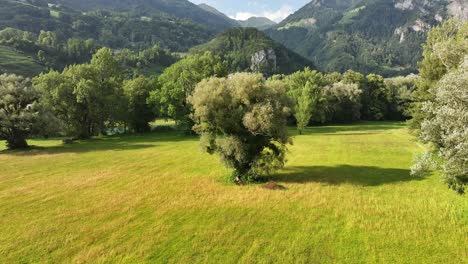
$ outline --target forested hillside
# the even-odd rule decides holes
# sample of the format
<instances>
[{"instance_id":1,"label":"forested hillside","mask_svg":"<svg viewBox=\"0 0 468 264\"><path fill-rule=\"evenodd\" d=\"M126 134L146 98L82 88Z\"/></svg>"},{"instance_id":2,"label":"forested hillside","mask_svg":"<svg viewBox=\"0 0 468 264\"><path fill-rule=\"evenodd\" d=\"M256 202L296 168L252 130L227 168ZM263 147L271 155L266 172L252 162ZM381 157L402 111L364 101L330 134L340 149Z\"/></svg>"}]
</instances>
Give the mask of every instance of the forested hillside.
<instances>
[{"instance_id":1,"label":"forested hillside","mask_svg":"<svg viewBox=\"0 0 468 264\"><path fill-rule=\"evenodd\" d=\"M308 66L313 67L312 63L306 59L282 46L270 38L264 33L254 28L235 28L227 31L219 35L211 41L205 44L195 47L189 51L193 54L201 54L207 51L220 56L227 61L231 72L244 71L248 71L261 72L267 75L279 73L291 73L302 69Z\"/></svg>"},{"instance_id":2,"label":"forested hillside","mask_svg":"<svg viewBox=\"0 0 468 264\"><path fill-rule=\"evenodd\" d=\"M263 30L267 29L276 25L277 23L265 17L252 17L248 19L243 21L238 21L239 24L243 27L254 27Z\"/></svg>"},{"instance_id":3,"label":"forested hillside","mask_svg":"<svg viewBox=\"0 0 468 264\"><path fill-rule=\"evenodd\" d=\"M137 6L133 3L125 8L123 3L105 6L105 2L93 1L56 1L34 0L0 0L0 73L14 73L26 76L32 76L49 69L61 69L67 65L71 64L87 62L93 53L101 47L109 47L114 50L125 67L129 67L130 71L138 71L154 74L160 72L176 60L169 52L183 52L196 45L207 42L220 30L229 27L229 24L218 23L208 20L205 24L196 22L190 18L190 14L203 16L209 18L210 14L185 1L145 1L141 4L152 4L154 8ZM87 6L95 11L82 11ZM100 2L104 10L97 10ZM94 7L85 3L97 3ZM220 21L217 17L213 20Z\"/></svg>"},{"instance_id":4,"label":"forested hillside","mask_svg":"<svg viewBox=\"0 0 468 264\"><path fill-rule=\"evenodd\" d=\"M444 19L450 17L467 18L467 2L452 0L438 0L434 1L414 0L352 0L334 1L314 0L293 14L273 29L266 31L270 36L287 47L312 60L322 71L344 71L351 69L366 73L374 72L388 76L399 75L416 72L417 63L422 57L422 46L431 27L438 24Z\"/></svg>"},{"instance_id":5,"label":"forested hillside","mask_svg":"<svg viewBox=\"0 0 468 264\"><path fill-rule=\"evenodd\" d=\"M57 2L83 11L100 10L123 12L141 16L147 16L160 15L162 12L178 18L190 20L205 27L210 30L218 32L237 25L230 20L219 16L205 10L187 0L134 0L130 1L126 0L56 0Z\"/></svg>"}]
</instances>

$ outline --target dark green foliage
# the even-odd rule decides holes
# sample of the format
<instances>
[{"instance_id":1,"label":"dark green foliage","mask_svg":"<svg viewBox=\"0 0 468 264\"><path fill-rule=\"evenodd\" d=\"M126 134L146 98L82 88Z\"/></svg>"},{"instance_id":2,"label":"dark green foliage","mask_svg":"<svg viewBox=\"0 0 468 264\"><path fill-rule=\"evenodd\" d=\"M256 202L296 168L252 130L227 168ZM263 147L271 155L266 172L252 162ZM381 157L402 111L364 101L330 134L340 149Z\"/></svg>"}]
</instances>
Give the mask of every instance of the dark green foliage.
<instances>
[{"instance_id":1,"label":"dark green foliage","mask_svg":"<svg viewBox=\"0 0 468 264\"><path fill-rule=\"evenodd\" d=\"M387 103L388 105L387 112L388 110L386 119L393 120L405 120L412 116L410 111L411 105L414 100L413 94L416 89L419 77L415 75L410 75L406 77L398 77L387 79L385 80Z\"/></svg>"},{"instance_id":2,"label":"dark green foliage","mask_svg":"<svg viewBox=\"0 0 468 264\"><path fill-rule=\"evenodd\" d=\"M208 40L216 33L228 27L221 27L217 30L203 27L201 22L194 22L185 18L183 12L179 16L172 14L170 6L177 6L177 3L164 2L168 6L168 12L155 11L148 14L139 14L131 11L121 12L97 11L84 13L80 10L72 9L69 4L81 2L71 1L63 5L54 6L27 4L21 1L13 0L0 0L0 29L14 28L33 33L37 36L41 31L54 33L59 43L66 43L70 38L92 39L99 45L107 46L115 49L122 48L143 49L151 47L156 44L164 48L168 48L174 51L184 51ZM107 10L113 9L116 4L108 4ZM194 10L186 9L188 15ZM208 25L209 21L204 21Z\"/></svg>"},{"instance_id":3,"label":"dark green foliage","mask_svg":"<svg viewBox=\"0 0 468 264\"><path fill-rule=\"evenodd\" d=\"M224 32L208 43L196 47L191 50L191 54L201 54L207 51L220 56L227 62L230 72L236 72L249 71L260 72L266 75L271 75L281 73L288 74L302 69L308 66L313 67L312 63L306 59L278 44L267 36L266 34L254 28L236 28Z\"/></svg>"},{"instance_id":4,"label":"dark green foliage","mask_svg":"<svg viewBox=\"0 0 468 264\"><path fill-rule=\"evenodd\" d=\"M365 84L361 87L362 91L361 101L362 105L362 118L365 120L383 120L386 115L386 99L384 78L375 74L371 74L366 77Z\"/></svg>"},{"instance_id":5,"label":"dark green foliage","mask_svg":"<svg viewBox=\"0 0 468 264\"><path fill-rule=\"evenodd\" d=\"M141 74L148 75L158 75L162 73L164 69L176 62L179 58L172 54L169 50L160 48L159 46L153 46L153 47L140 51L133 51L129 49L124 49L119 51L114 54L116 58L125 70L127 70L129 77L136 76Z\"/></svg>"},{"instance_id":6,"label":"dark green foliage","mask_svg":"<svg viewBox=\"0 0 468 264\"><path fill-rule=\"evenodd\" d=\"M131 130L138 133L149 132L151 129L149 123L155 119L154 111L147 102L152 86L151 82L144 77L140 76L132 80L125 81L123 87L124 91L127 101L127 122Z\"/></svg>"},{"instance_id":7,"label":"dark green foliage","mask_svg":"<svg viewBox=\"0 0 468 264\"><path fill-rule=\"evenodd\" d=\"M110 50L106 49L101 49L94 55L90 64L73 65L68 67L61 73L54 71L41 75L34 79L34 83L43 93L43 103L52 109L53 113L63 122L63 129L67 135L77 138L87 138L104 132L109 125L119 121L124 120L123 116L126 110L124 105L121 74L121 70L118 62L114 59Z\"/></svg>"},{"instance_id":8,"label":"dark green foliage","mask_svg":"<svg viewBox=\"0 0 468 264\"><path fill-rule=\"evenodd\" d=\"M10 149L17 149L29 147L26 140L32 132L34 127L38 122L40 117L40 113L38 105L39 94L32 86L30 80L19 76L2 74L4 75L0 75L0 139L7 140L7 147Z\"/></svg>"},{"instance_id":9,"label":"dark green foliage","mask_svg":"<svg viewBox=\"0 0 468 264\"><path fill-rule=\"evenodd\" d=\"M158 79L158 86L156 90L151 93L151 97L149 101L153 106L160 117L175 119L181 127L187 131L190 131L193 124L189 117L192 112L191 106L186 101L187 97L192 94L197 84L204 79L214 76L219 77L227 76L227 68L219 56L215 56L208 52L201 55L196 55L188 57L174 64L165 70L163 74Z\"/></svg>"},{"instance_id":10,"label":"dark green foliage","mask_svg":"<svg viewBox=\"0 0 468 264\"><path fill-rule=\"evenodd\" d=\"M218 32L225 30L227 28L235 26L230 19L219 16L205 10L187 0L134 0L130 1L126 0L82 0L78 1L74 0L58 0L58 2L63 3L74 8L87 11L96 10L103 10L130 13L130 14L140 16L152 16L156 14L169 14L180 19L187 19L203 26L213 31Z\"/></svg>"}]
</instances>

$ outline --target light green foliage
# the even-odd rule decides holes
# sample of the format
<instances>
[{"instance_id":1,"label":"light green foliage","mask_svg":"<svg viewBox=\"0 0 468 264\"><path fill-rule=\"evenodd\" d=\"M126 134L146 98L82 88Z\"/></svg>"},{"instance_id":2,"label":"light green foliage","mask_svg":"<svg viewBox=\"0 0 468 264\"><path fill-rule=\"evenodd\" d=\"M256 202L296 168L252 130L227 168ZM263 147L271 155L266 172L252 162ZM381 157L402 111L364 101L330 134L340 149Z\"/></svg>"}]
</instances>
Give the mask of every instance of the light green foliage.
<instances>
[{"instance_id":1,"label":"light green foliage","mask_svg":"<svg viewBox=\"0 0 468 264\"><path fill-rule=\"evenodd\" d=\"M302 71L296 72L285 78L285 81L288 87L288 95L292 100L294 104L293 109L293 114L296 119L299 133L308 125L313 116L313 121L324 122L326 117L325 118L326 99L323 94L323 87L327 84L324 76L320 73L309 68L306 68Z\"/></svg>"},{"instance_id":2,"label":"light green foliage","mask_svg":"<svg viewBox=\"0 0 468 264\"><path fill-rule=\"evenodd\" d=\"M52 48L56 48L58 44L58 40L59 41L56 33L49 31L47 31L41 30L37 40L38 44L41 45Z\"/></svg>"},{"instance_id":3,"label":"light green foliage","mask_svg":"<svg viewBox=\"0 0 468 264\"><path fill-rule=\"evenodd\" d=\"M197 84L202 80L211 76L222 77L227 75L226 65L222 62L220 56L215 56L208 52L202 55L196 55L188 57L178 62L166 69L162 75L158 79L158 89L151 93L150 102L154 105L157 112L161 117L170 118L175 120L185 129L189 131L191 129L192 123L189 116L192 112L191 106L186 101L187 97L192 94Z\"/></svg>"},{"instance_id":4,"label":"light green foliage","mask_svg":"<svg viewBox=\"0 0 468 264\"><path fill-rule=\"evenodd\" d=\"M108 49L103 48L94 55L91 64L72 65L68 67L61 73L54 71L41 75L34 79L34 83L43 93L44 104L48 105L59 119L63 122L66 134L78 138L86 138L101 133L110 124L122 120L122 115L126 110L123 104L123 94L122 87L121 70L118 63L113 57L112 52Z\"/></svg>"},{"instance_id":5,"label":"light green foliage","mask_svg":"<svg viewBox=\"0 0 468 264\"><path fill-rule=\"evenodd\" d=\"M193 106L194 110L193 119L196 124L193 129L201 135L201 144L203 149L209 153L219 153L225 164L235 170L234 176L243 179L256 179L260 176L267 174L284 166L286 145L290 140L287 133L286 119L290 113L288 106L289 101L285 94L286 90L282 82L278 81L264 82L261 74L240 73L232 75L227 78L211 78L198 84L193 95L189 97L189 101Z\"/></svg>"},{"instance_id":6,"label":"light green foliage","mask_svg":"<svg viewBox=\"0 0 468 264\"><path fill-rule=\"evenodd\" d=\"M150 81L144 77L140 76L132 80L125 81L123 87L125 95L126 96L128 105L127 106L128 111L127 116L127 122L132 130L139 133L146 132L150 131L149 123L155 119L154 113L151 107L147 102L152 86Z\"/></svg>"},{"instance_id":7,"label":"light green foliage","mask_svg":"<svg viewBox=\"0 0 468 264\"><path fill-rule=\"evenodd\" d=\"M433 144L444 162L443 167L444 176L450 187L463 194L465 186L468 184L468 86L468 56L458 69L445 75L432 91L434 100L426 102L422 110L427 113L428 118L424 119L421 128L421 136L424 142Z\"/></svg>"},{"instance_id":8,"label":"light green foliage","mask_svg":"<svg viewBox=\"0 0 468 264\"><path fill-rule=\"evenodd\" d=\"M40 116L38 105L39 93L32 87L30 79L26 79L20 76L3 74L4 75L0 75L0 138L7 141L7 147L11 149L25 148L28 147L26 140L33 130L34 126L38 123Z\"/></svg>"},{"instance_id":9,"label":"light green foliage","mask_svg":"<svg viewBox=\"0 0 468 264\"><path fill-rule=\"evenodd\" d=\"M296 105L294 109L294 115L296 119L299 132L299 134L302 134L302 131L306 128L310 121L312 116L313 100L311 97L313 91L312 90L312 84L308 81L302 90L302 92L300 95L297 99Z\"/></svg>"}]
</instances>

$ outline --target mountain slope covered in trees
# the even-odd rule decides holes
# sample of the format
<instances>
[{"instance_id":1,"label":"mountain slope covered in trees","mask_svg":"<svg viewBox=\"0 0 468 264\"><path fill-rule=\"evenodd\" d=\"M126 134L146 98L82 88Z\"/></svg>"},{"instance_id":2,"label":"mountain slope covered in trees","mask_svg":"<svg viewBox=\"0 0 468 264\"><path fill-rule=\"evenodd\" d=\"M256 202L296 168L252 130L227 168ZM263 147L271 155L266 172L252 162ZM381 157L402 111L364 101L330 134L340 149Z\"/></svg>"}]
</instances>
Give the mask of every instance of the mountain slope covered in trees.
<instances>
[{"instance_id":1,"label":"mountain slope covered in trees","mask_svg":"<svg viewBox=\"0 0 468 264\"><path fill-rule=\"evenodd\" d=\"M95 51L103 46L112 48L119 56L123 60L124 66L141 69L145 72L159 72L175 59L169 57L168 50L175 52L184 52L194 46L207 42L220 30L228 25L215 29L183 17L177 17L177 11L182 9L179 4L183 2L179 1L171 2L163 1L168 11L155 11L144 15L133 11L129 9L125 12L109 11L116 10L114 5L109 5L105 10L89 11L85 12L81 9L77 9L77 5L86 1L71 2L63 1L27 0L0 0L0 73L14 73L29 76L33 76L40 72L50 69L60 70L66 65L87 62ZM192 5L187 3L189 10Z\"/></svg>"},{"instance_id":2,"label":"mountain slope covered in trees","mask_svg":"<svg viewBox=\"0 0 468 264\"><path fill-rule=\"evenodd\" d=\"M205 10L187 0L134 0L130 1L126 0L57 0L57 2L62 3L73 8L86 11L104 10L109 11L124 12L142 16L151 16L163 13L182 19L186 19L201 25L212 31L219 32L231 27L236 26L230 19L219 16Z\"/></svg>"},{"instance_id":3,"label":"mountain slope covered in trees","mask_svg":"<svg viewBox=\"0 0 468 264\"><path fill-rule=\"evenodd\" d=\"M314 67L310 61L291 51L276 42L270 38L264 33L254 28L236 28L227 31L219 35L211 41L205 44L195 47L189 51L193 54L200 54L209 51L215 55L219 55L227 62L231 72L242 71L246 71L261 72L268 75L280 73L289 73L294 72L308 66Z\"/></svg>"},{"instance_id":4,"label":"mountain slope covered in trees","mask_svg":"<svg viewBox=\"0 0 468 264\"><path fill-rule=\"evenodd\" d=\"M433 1L419 0L350 0L336 1L314 0L290 16L274 28L267 31L270 36L287 47L312 60L321 71L344 71L351 69L367 73L374 72L388 76L406 74L416 71L417 62L421 60L422 45L430 28L449 17L467 18L468 2L455 0L437 0Z\"/></svg>"},{"instance_id":5,"label":"mountain slope covered in trees","mask_svg":"<svg viewBox=\"0 0 468 264\"><path fill-rule=\"evenodd\" d=\"M243 27L254 27L263 30L267 29L276 25L277 23L265 17L252 17L248 19L243 21L238 21L239 24Z\"/></svg>"},{"instance_id":6,"label":"mountain slope covered in trees","mask_svg":"<svg viewBox=\"0 0 468 264\"><path fill-rule=\"evenodd\" d=\"M227 23L222 25L213 23L209 20L211 14L200 9L199 12L206 16L206 24L202 24L189 19L189 15L180 14L182 8L176 8L179 1L163 2L168 12L158 11L144 13L137 13L129 7L126 12L116 12L111 10L119 10L117 2L103 10L84 12L80 9L75 8L86 1L64 1L60 4L51 4L44 0L0 0L0 30L7 28L15 28L38 35L42 31L51 31L56 35L58 40L63 42L70 38L93 39L96 43L116 49L123 48L132 48L139 49L151 47L156 45L176 51L185 51L194 46L205 42L212 38L215 34L229 27ZM168 8L174 6L175 11L170 14L173 10ZM136 10L147 10L142 7ZM188 13L198 13L192 10ZM95 3L100 1L89 1ZM186 7L191 10L191 6Z\"/></svg>"}]
</instances>

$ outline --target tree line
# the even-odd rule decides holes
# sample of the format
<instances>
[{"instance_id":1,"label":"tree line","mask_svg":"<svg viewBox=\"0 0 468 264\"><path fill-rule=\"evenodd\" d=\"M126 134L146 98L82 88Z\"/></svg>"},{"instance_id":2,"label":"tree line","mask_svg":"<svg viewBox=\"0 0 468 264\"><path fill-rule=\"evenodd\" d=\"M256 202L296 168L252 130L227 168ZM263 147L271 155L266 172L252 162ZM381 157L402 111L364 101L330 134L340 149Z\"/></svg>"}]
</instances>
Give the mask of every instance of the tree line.
<instances>
[{"instance_id":1,"label":"tree line","mask_svg":"<svg viewBox=\"0 0 468 264\"><path fill-rule=\"evenodd\" d=\"M10 149L27 147L26 139L32 135L52 136L57 135L80 139L108 133L113 128L122 127L131 132L150 132L150 122L156 118L174 119L185 132L194 131L201 135L202 146L209 153L219 153L228 166L234 168L233 178L240 182L254 179L283 166L287 143L291 142L286 129L287 124L296 124L300 133L311 123L345 123L363 120L404 120L412 118L411 126L424 142L430 143L430 151L417 160L427 161L431 155L441 157L440 165L450 186L461 193L467 182L468 106L466 83L467 67L464 57L467 53L468 25L452 20L431 31L425 48L424 59L420 65L420 76L411 76L389 79L373 74L365 76L352 70L345 73L321 73L307 68L289 75L274 75L267 79L259 73L232 73L229 65L219 57L208 52L187 57L171 65L159 77L131 76L124 74L124 68L110 49L102 48L95 53L89 63L67 66L62 72L54 71L39 75L31 80L15 75L0 75L0 138L5 139ZM412 170L416 176L428 170L428 165L420 161Z\"/></svg>"}]
</instances>

